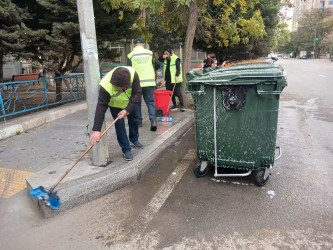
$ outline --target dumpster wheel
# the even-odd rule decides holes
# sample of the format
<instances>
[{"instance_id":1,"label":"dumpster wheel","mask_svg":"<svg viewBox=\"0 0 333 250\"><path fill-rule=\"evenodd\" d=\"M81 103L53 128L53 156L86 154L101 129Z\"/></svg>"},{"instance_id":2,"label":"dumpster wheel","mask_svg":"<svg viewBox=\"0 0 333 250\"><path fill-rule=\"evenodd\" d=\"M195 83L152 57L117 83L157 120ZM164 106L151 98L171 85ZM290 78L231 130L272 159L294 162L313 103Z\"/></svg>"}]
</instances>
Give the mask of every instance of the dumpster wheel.
<instances>
[{"instance_id":1,"label":"dumpster wheel","mask_svg":"<svg viewBox=\"0 0 333 250\"><path fill-rule=\"evenodd\" d=\"M202 163L200 162L198 163L197 163L195 167L194 166L193 171L196 177L202 177L206 176L209 170L209 168L207 164L206 167L202 172L201 167Z\"/></svg>"},{"instance_id":2,"label":"dumpster wheel","mask_svg":"<svg viewBox=\"0 0 333 250\"><path fill-rule=\"evenodd\" d=\"M255 176L255 178L258 186L260 187L265 185L268 182L269 178L269 173L265 179L265 174L266 168L260 168L256 171Z\"/></svg>"}]
</instances>

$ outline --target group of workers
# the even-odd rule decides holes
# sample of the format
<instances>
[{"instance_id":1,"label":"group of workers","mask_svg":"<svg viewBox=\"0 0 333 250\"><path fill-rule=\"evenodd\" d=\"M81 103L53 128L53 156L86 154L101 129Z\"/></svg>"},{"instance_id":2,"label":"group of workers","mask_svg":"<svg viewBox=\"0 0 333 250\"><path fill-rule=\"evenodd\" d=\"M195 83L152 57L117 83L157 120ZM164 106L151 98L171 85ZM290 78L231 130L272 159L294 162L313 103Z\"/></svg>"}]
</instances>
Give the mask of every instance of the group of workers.
<instances>
[{"instance_id":1,"label":"group of workers","mask_svg":"<svg viewBox=\"0 0 333 250\"><path fill-rule=\"evenodd\" d=\"M143 145L139 141L139 127L142 127L142 119L141 105L142 95L148 109L148 114L150 122L150 131L157 131L157 124L154 97L154 90L156 86L155 71L161 67L161 61L164 65L164 79L167 90L174 91L171 98L173 104L171 109L177 109L176 96L178 97L181 111L185 111L183 99L181 94L182 72L180 58L169 48L164 50L163 54L158 61L153 52L145 48L145 41L141 38L136 38L134 44L134 49L127 55L128 59L127 66L120 66L115 68L106 74L99 83L100 87L98 101L96 108L94 123L90 140L93 145L100 141L101 129L105 116L106 110L110 108L113 119L120 118L115 124L115 128L118 142L122 150L125 160L130 161L134 158L131 152L130 142L136 148L142 149ZM127 137L124 118L128 118L129 133Z\"/></svg>"}]
</instances>

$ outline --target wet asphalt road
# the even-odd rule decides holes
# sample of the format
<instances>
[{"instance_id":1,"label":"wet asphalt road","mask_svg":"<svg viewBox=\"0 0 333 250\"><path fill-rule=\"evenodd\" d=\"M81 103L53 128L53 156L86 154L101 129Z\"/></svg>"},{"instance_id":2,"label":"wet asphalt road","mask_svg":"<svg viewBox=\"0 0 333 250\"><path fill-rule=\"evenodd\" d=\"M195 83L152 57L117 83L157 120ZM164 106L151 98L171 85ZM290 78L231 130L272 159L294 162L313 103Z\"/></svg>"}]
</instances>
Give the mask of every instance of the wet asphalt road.
<instances>
[{"instance_id":1,"label":"wet asphalt road","mask_svg":"<svg viewBox=\"0 0 333 250\"><path fill-rule=\"evenodd\" d=\"M237 178L214 178L212 172L203 178L197 178L193 175L192 168L197 162L195 151L194 129L189 130L174 146L170 147L145 176L138 182L101 198L70 210L59 216L47 220L40 218L23 191L12 200L13 207L18 208L20 203L25 206L13 212L13 223L5 230L0 231L2 249L186 249L333 249L333 243L333 113L331 109L333 102L331 86L333 82L333 64L325 60L312 60L282 59L278 61L288 72L288 86L281 95L278 127L277 144L283 148L283 156L275 163L270 180L264 187L257 187L253 177Z\"/></svg>"}]
</instances>

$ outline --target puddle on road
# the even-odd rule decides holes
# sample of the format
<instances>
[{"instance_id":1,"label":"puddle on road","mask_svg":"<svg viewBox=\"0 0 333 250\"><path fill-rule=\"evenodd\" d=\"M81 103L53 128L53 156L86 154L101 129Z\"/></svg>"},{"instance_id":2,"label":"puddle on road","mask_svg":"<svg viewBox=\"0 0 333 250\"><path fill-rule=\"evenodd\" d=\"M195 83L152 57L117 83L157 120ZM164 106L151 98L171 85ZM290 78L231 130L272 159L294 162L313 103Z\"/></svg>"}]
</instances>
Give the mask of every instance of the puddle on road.
<instances>
[{"instance_id":1,"label":"puddle on road","mask_svg":"<svg viewBox=\"0 0 333 250\"><path fill-rule=\"evenodd\" d=\"M311 114L314 119L326 122L333 122L333 116L331 108L323 103L321 99L317 97L313 97L307 100L296 100L294 99L286 101L281 102L281 107L291 109L298 109L303 110L306 114Z\"/></svg>"}]
</instances>

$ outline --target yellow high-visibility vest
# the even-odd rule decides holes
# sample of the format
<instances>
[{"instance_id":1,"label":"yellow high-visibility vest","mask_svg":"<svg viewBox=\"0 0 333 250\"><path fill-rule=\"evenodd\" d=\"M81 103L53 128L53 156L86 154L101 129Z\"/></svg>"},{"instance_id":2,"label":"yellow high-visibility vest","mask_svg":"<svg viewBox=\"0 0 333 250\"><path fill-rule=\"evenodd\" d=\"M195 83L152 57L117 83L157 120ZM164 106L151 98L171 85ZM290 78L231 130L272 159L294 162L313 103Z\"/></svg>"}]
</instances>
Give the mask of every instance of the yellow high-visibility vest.
<instances>
[{"instance_id":1,"label":"yellow high-visibility vest","mask_svg":"<svg viewBox=\"0 0 333 250\"><path fill-rule=\"evenodd\" d=\"M179 57L174 54L170 57L170 65L171 83L174 84L175 82L175 78L177 69L176 68L176 61ZM181 82L183 81L182 74L182 67L180 62L180 74L179 74L177 83ZM167 59L165 59L164 62L164 77L165 75L167 63Z\"/></svg>"},{"instance_id":2,"label":"yellow high-visibility vest","mask_svg":"<svg viewBox=\"0 0 333 250\"><path fill-rule=\"evenodd\" d=\"M118 67L116 67L105 75L100 82L100 86L101 86L109 93L111 97L110 99L109 106L122 109L126 108L129 102L129 98L131 97L132 93L132 87L124 90L118 90L110 81L114 72ZM131 77L131 85L133 84L135 71L132 67L126 66L119 66L129 70Z\"/></svg>"},{"instance_id":3,"label":"yellow high-visibility vest","mask_svg":"<svg viewBox=\"0 0 333 250\"><path fill-rule=\"evenodd\" d=\"M156 86L155 78L155 74L154 67L152 63L153 57L153 52L144 48L143 46L136 46L131 53L129 53L127 57L131 62L133 67L137 73L139 77L140 81L140 86L143 87Z\"/></svg>"}]
</instances>

